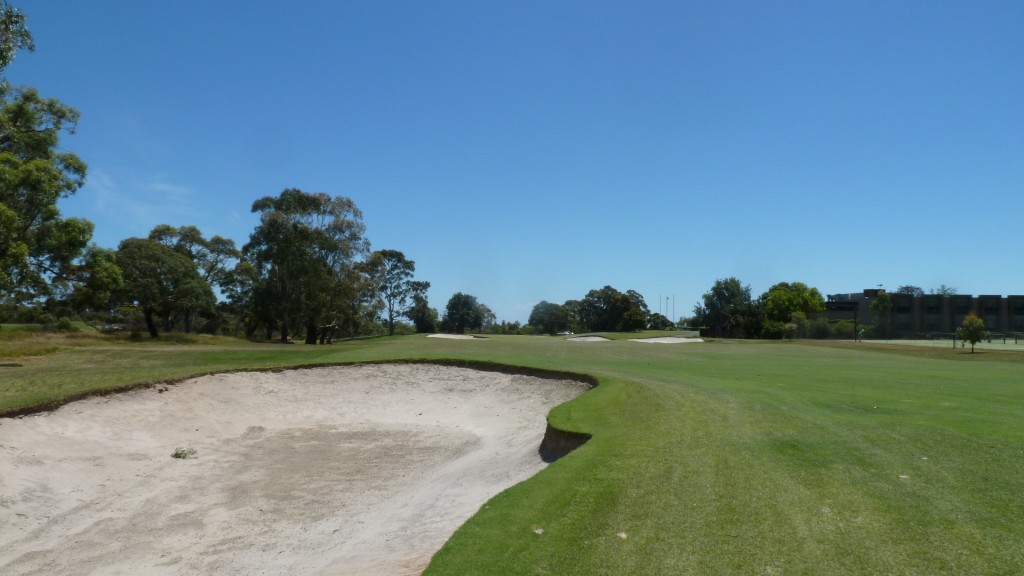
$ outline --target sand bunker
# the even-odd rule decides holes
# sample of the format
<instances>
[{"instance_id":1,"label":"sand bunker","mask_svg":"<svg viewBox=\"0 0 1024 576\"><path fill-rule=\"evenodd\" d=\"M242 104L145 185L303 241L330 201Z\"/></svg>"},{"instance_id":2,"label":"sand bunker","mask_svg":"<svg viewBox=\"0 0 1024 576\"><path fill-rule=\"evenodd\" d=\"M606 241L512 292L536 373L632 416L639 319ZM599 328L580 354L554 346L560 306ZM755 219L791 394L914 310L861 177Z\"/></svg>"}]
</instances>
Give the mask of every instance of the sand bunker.
<instances>
[{"instance_id":1,"label":"sand bunker","mask_svg":"<svg viewBox=\"0 0 1024 576\"><path fill-rule=\"evenodd\" d=\"M426 337L431 338L456 339L461 340L482 340L486 338L479 338L471 335L457 334L431 334Z\"/></svg>"},{"instance_id":2,"label":"sand bunker","mask_svg":"<svg viewBox=\"0 0 1024 576\"><path fill-rule=\"evenodd\" d=\"M699 343L705 341L701 338L696 338L672 336L670 337L661 337L638 339L631 339L632 342L651 343Z\"/></svg>"},{"instance_id":3,"label":"sand bunker","mask_svg":"<svg viewBox=\"0 0 1024 576\"><path fill-rule=\"evenodd\" d=\"M375 365L206 376L174 385L76 402L50 413L0 422L0 574L137 574L160 575L209 574L418 574L451 533L494 494L537 473L544 465L537 453L549 409L585 391L585 384L430 365ZM172 459L171 453L178 447L195 449L194 459Z\"/></svg>"},{"instance_id":4,"label":"sand bunker","mask_svg":"<svg viewBox=\"0 0 1024 576\"><path fill-rule=\"evenodd\" d=\"M607 338L596 336L582 336L578 337L568 338L567 341L580 342L604 342L611 341Z\"/></svg>"}]
</instances>

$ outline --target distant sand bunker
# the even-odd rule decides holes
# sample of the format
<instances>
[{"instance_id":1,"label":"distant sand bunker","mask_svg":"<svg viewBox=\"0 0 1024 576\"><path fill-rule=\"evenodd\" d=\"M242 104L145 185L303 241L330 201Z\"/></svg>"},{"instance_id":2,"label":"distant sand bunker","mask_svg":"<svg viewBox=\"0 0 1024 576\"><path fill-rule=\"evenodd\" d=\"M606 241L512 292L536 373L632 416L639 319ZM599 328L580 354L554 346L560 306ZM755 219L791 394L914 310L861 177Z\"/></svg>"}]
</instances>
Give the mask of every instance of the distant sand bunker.
<instances>
[{"instance_id":1,"label":"distant sand bunker","mask_svg":"<svg viewBox=\"0 0 1024 576\"><path fill-rule=\"evenodd\" d=\"M582 383L441 366L404 364L323 368L267 373L238 373L204 376L175 385L74 402L50 413L0 422L0 574L157 574L162 575L418 574L452 533L490 497L544 468L537 450L545 433L547 411L586 390ZM195 458L171 459L176 448L195 449Z\"/></svg>"},{"instance_id":2,"label":"distant sand bunker","mask_svg":"<svg viewBox=\"0 0 1024 576\"><path fill-rule=\"evenodd\" d=\"M645 343L666 343L670 344L681 343L700 343L705 341L701 338L696 338L672 336L670 337L658 337L654 338L632 339L629 341Z\"/></svg>"},{"instance_id":3,"label":"distant sand bunker","mask_svg":"<svg viewBox=\"0 0 1024 576\"><path fill-rule=\"evenodd\" d=\"M426 337L431 338L453 339L462 340L466 340L485 339L483 338L478 338L474 336L470 335L458 334L431 334Z\"/></svg>"},{"instance_id":4,"label":"distant sand bunker","mask_svg":"<svg viewBox=\"0 0 1024 576\"><path fill-rule=\"evenodd\" d=\"M566 340L576 342L602 342L611 341L607 338L596 336L581 336L579 337L569 338Z\"/></svg>"}]
</instances>

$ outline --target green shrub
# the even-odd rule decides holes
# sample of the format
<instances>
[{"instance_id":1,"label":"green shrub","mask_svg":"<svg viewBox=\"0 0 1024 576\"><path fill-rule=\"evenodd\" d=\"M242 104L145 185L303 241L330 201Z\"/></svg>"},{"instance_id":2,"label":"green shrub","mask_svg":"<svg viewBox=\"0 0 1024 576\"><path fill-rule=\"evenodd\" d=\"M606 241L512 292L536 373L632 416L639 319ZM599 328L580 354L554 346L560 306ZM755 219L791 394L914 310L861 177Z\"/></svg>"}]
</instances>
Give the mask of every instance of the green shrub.
<instances>
[{"instance_id":1,"label":"green shrub","mask_svg":"<svg viewBox=\"0 0 1024 576\"><path fill-rule=\"evenodd\" d=\"M816 339L828 339L832 333L832 329L827 319L823 318L818 318L811 322L809 330L809 337Z\"/></svg>"},{"instance_id":2,"label":"green shrub","mask_svg":"<svg viewBox=\"0 0 1024 576\"><path fill-rule=\"evenodd\" d=\"M856 326L853 320L841 320L832 325L832 333L833 337L841 339L854 339Z\"/></svg>"},{"instance_id":3,"label":"green shrub","mask_svg":"<svg viewBox=\"0 0 1024 576\"><path fill-rule=\"evenodd\" d=\"M55 324L56 331L61 332L77 332L80 330L74 326L72 320L66 316L60 317Z\"/></svg>"},{"instance_id":4,"label":"green shrub","mask_svg":"<svg viewBox=\"0 0 1024 576\"><path fill-rule=\"evenodd\" d=\"M765 320L762 329L762 337L768 339L781 339L785 336L786 324L782 322L773 320Z\"/></svg>"}]
</instances>

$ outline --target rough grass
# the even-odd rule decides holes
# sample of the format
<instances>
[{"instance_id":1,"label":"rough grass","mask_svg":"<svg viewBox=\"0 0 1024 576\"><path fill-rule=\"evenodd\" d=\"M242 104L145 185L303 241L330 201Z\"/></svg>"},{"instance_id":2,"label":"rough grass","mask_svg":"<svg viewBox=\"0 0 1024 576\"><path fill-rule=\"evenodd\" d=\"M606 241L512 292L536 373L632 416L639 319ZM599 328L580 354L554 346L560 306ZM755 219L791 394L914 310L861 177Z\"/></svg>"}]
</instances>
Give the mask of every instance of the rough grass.
<instances>
[{"instance_id":1,"label":"rough grass","mask_svg":"<svg viewBox=\"0 0 1024 576\"><path fill-rule=\"evenodd\" d=\"M440 359L489 362L589 374L601 385L553 411L549 421L563 429L592 433L592 439L579 450L488 502L436 555L427 574L1017 574L1024 572L1024 400L1024 355L998 352L971 355L950 350L864 344L719 342L656 346L620 341L593 345L540 337L496 337L477 343L414 336L345 343L327 347L233 344L138 345L122 342L65 347L46 356L19 358L20 367L0 368L0 409L57 399L85 391L227 369L398 359Z\"/></svg>"}]
</instances>

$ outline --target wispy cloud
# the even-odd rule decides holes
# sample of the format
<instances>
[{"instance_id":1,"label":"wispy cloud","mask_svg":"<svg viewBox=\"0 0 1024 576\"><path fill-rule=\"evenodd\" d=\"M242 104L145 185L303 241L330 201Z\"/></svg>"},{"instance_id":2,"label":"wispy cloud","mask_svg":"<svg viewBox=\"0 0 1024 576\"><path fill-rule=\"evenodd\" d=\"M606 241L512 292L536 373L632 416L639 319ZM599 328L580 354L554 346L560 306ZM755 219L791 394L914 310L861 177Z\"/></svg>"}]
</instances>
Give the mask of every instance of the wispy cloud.
<instances>
[{"instance_id":1,"label":"wispy cloud","mask_svg":"<svg viewBox=\"0 0 1024 576\"><path fill-rule=\"evenodd\" d=\"M191 199L195 194L195 189L191 187L172 183L167 181L165 175L158 175L149 180L141 183L142 188L156 193L174 196L180 198L186 198Z\"/></svg>"},{"instance_id":2,"label":"wispy cloud","mask_svg":"<svg viewBox=\"0 0 1024 576\"><path fill-rule=\"evenodd\" d=\"M85 192L92 195L92 208L98 225L104 225L104 221L133 235L144 235L156 225L163 223L178 225L195 222L208 216L207 211L202 210L201 194L193 187L176 182L165 174L141 175L115 175L102 169L92 168Z\"/></svg>"}]
</instances>

